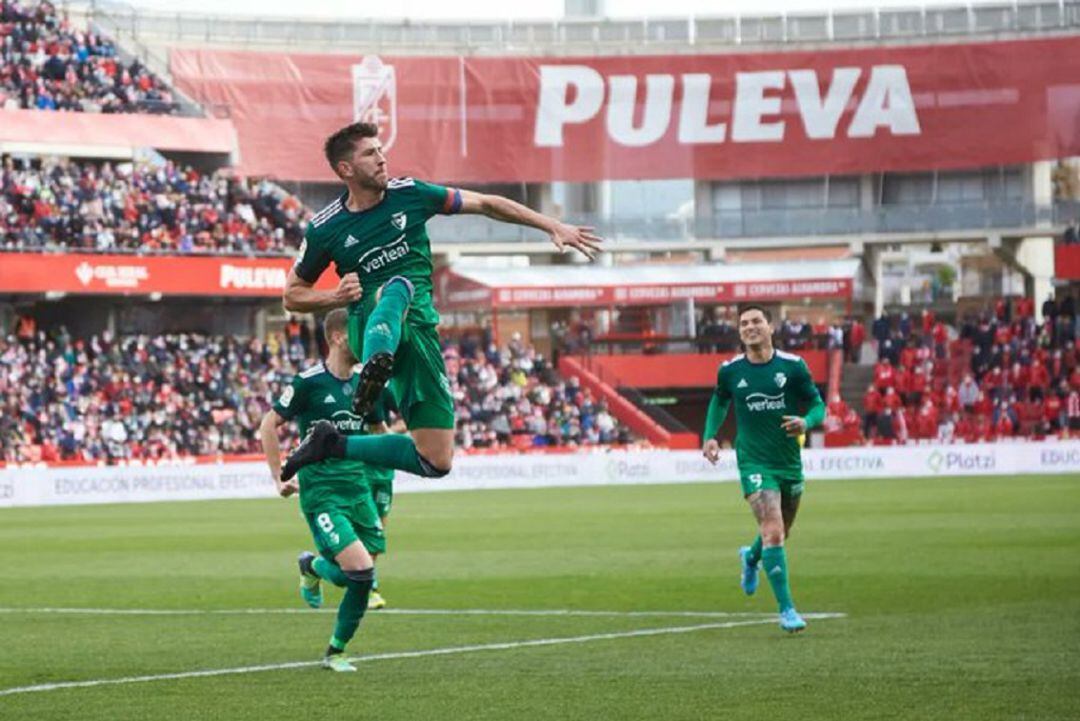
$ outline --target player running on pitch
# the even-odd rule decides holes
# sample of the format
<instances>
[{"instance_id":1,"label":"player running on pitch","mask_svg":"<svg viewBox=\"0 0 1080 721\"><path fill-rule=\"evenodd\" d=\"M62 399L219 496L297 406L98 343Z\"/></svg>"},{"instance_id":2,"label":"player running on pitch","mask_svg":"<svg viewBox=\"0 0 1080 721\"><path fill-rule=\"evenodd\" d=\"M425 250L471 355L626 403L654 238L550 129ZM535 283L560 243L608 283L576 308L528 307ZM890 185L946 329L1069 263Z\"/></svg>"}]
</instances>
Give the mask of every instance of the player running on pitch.
<instances>
[{"instance_id":1,"label":"player running on pitch","mask_svg":"<svg viewBox=\"0 0 1080 721\"><path fill-rule=\"evenodd\" d=\"M395 469L368 465L367 470L367 479L380 523L385 534L387 530L387 523L393 500L393 485L395 474ZM396 412L388 390L380 395L375 411L367 417L370 431L373 423L378 427L380 422L388 423L392 413ZM380 591L379 577L376 571L367 609L374 610L385 608L387 603ZM398 433L405 432L404 424L399 419L388 431ZM377 560L375 553L372 560Z\"/></svg>"},{"instance_id":2,"label":"player running on pitch","mask_svg":"<svg viewBox=\"0 0 1080 721\"><path fill-rule=\"evenodd\" d=\"M353 406L357 414L366 417L387 381L410 434L344 438L329 424L318 424L285 463L281 477L287 481L299 468L327 457L347 458L402 470L422 477L442 477L452 469L455 416L437 329L439 317L432 300L432 261L426 222L436 214L478 213L503 222L530 226L547 232L558 249L573 248L591 259L599 250L600 239L588 228L567 225L505 198L435 185L408 178L389 179L386 159L374 123L354 123L329 136L323 149L330 166L347 186L346 192L311 219L296 263L288 277L284 294L284 307L293 312L310 312L349 306L349 345L364 365ZM321 291L312 286L332 261L341 280L335 290Z\"/></svg>"},{"instance_id":3,"label":"player running on pitch","mask_svg":"<svg viewBox=\"0 0 1080 721\"><path fill-rule=\"evenodd\" d=\"M298 374L263 419L260 429L261 442L280 495L287 497L299 492L301 507L320 555L305 552L300 555L301 596L314 609L322 606L321 578L346 589L339 607L335 628L322 664L333 671L356 671L343 653L367 609L375 575L374 557L386 550L386 540L370 483L373 470L377 481L386 474L359 461L332 459L303 469L298 482L281 479L277 427L292 419L298 420L302 435L316 422L329 422L346 437L362 436L367 430L365 420L352 411L352 396L360 380L347 339L347 312L340 309L329 312L324 322L329 351L326 360ZM382 420L372 424L384 429Z\"/></svg>"},{"instance_id":4,"label":"player running on pitch","mask_svg":"<svg viewBox=\"0 0 1080 721\"><path fill-rule=\"evenodd\" d=\"M806 622L797 612L791 595L784 544L796 516L804 486L799 438L824 420L825 408L805 362L799 356L773 349L771 314L759 305L746 305L739 313L739 333L746 352L722 364L718 371L717 382L708 410L704 435L704 455L713 465L718 461L720 447L716 436L726 417L730 405L734 402L737 428L735 447L743 494L748 501L758 523L759 534L752 544L739 549L742 568L741 587L748 596L757 589L759 562L763 567L779 606L781 629L796 633L806 628ZM808 408L804 417L796 414L798 405Z\"/></svg>"}]
</instances>

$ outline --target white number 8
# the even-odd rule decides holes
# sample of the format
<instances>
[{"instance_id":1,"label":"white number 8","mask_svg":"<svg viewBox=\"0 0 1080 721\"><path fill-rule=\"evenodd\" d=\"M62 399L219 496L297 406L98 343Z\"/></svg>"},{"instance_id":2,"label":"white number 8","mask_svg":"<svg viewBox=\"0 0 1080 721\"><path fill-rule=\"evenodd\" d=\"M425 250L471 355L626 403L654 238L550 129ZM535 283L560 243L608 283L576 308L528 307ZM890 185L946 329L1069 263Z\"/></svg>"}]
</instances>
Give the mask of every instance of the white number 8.
<instances>
[{"instance_id":1,"label":"white number 8","mask_svg":"<svg viewBox=\"0 0 1080 721\"><path fill-rule=\"evenodd\" d=\"M317 515L316 520L321 529L326 533L330 533L334 530L334 526L329 514L325 513Z\"/></svg>"}]
</instances>

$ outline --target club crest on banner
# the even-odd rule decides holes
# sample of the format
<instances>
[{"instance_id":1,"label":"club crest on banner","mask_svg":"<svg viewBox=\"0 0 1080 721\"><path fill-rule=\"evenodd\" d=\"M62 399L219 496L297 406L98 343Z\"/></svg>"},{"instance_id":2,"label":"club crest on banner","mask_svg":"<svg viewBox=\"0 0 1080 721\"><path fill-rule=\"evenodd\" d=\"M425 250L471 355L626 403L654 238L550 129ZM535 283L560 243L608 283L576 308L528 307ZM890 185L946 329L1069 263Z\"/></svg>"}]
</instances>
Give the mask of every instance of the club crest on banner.
<instances>
[{"instance_id":1,"label":"club crest on banner","mask_svg":"<svg viewBox=\"0 0 1080 721\"><path fill-rule=\"evenodd\" d=\"M360 63L352 66L353 94L353 122L374 122L379 128L379 135L384 150L390 150L396 138L396 79L394 67L383 63L379 57L367 54Z\"/></svg>"}]
</instances>

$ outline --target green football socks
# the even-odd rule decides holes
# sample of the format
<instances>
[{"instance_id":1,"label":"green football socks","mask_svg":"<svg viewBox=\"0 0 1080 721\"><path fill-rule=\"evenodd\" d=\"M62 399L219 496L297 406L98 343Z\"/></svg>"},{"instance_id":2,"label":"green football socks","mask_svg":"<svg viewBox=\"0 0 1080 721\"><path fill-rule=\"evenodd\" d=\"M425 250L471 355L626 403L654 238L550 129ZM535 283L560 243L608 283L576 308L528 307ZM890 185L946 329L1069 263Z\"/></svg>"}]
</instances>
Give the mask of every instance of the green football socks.
<instances>
[{"instance_id":1,"label":"green football socks","mask_svg":"<svg viewBox=\"0 0 1080 721\"><path fill-rule=\"evenodd\" d=\"M417 451L415 443L412 438L404 434L379 434L363 436L349 436L344 439L343 457L352 460L356 460L371 464L400 470L422 477L444 477L448 471L436 468L426 461Z\"/></svg>"},{"instance_id":2,"label":"green football socks","mask_svg":"<svg viewBox=\"0 0 1080 721\"><path fill-rule=\"evenodd\" d=\"M374 573L374 569L370 568L360 571L343 571L346 578L346 589L339 607L334 631L330 641L330 647L342 651L354 635L367 609L369 595L371 591Z\"/></svg>"},{"instance_id":3,"label":"green football socks","mask_svg":"<svg viewBox=\"0 0 1080 721\"><path fill-rule=\"evenodd\" d=\"M321 556L317 556L312 563L312 568L319 577L339 587L345 587L347 582L345 574L338 565Z\"/></svg>"},{"instance_id":4,"label":"green football socks","mask_svg":"<svg viewBox=\"0 0 1080 721\"><path fill-rule=\"evenodd\" d=\"M748 560L751 565L757 565L760 561L762 557L762 551L763 543L760 535L758 535L749 547L749 555Z\"/></svg>"},{"instance_id":5,"label":"green football socks","mask_svg":"<svg viewBox=\"0 0 1080 721\"><path fill-rule=\"evenodd\" d=\"M783 546L764 547L761 554L764 570L777 601L781 613L794 607L791 595L788 578L786 556L785 550Z\"/></svg>"},{"instance_id":6,"label":"green football socks","mask_svg":"<svg viewBox=\"0 0 1080 721\"><path fill-rule=\"evenodd\" d=\"M404 317L411 301L412 292L410 286L402 280L396 280L383 286L380 299L366 322L363 341L362 360L365 364L376 353L395 353L400 342Z\"/></svg>"}]
</instances>

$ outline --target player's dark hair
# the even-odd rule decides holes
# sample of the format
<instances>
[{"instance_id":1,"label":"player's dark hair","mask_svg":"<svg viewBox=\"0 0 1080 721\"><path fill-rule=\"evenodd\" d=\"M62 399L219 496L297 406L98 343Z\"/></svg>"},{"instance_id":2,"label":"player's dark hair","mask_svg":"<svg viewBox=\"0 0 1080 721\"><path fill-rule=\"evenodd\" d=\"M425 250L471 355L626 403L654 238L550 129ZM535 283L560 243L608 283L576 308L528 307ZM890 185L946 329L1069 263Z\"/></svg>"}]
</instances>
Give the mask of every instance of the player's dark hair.
<instances>
[{"instance_id":1,"label":"player's dark hair","mask_svg":"<svg viewBox=\"0 0 1080 721\"><path fill-rule=\"evenodd\" d=\"M324 332L327 337L333 332L347 332L348 313L346 309L342 308L330 310L323 319Z\"/></svg>"},{"instance_id":2,"label":"player's dark hair","mask_svg":"<svg viewBox=\"0 0 1080 721\"><path fill-rule=\"evenodd\" d=\"M331 168L336 170L337 163L350 157L355 150L356 144L360 139L378 137L378 127L375 123L363 122L356 122L340 129L326 139L324 146L324 154Z\"/></svg>"},{"instance_id":3,"label":"player's dark hair","mask_svg":"<svg viewBox=\"0 0 1080 721\"><path fill-rule=\"evenodd\" d=\"M759 304L751 303L739 307L738 312L739 319L745 313L752 310L757 310L762 313L768 323L772 324L772 313L766 308Z\"/></svg>"}]
</instances>

